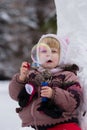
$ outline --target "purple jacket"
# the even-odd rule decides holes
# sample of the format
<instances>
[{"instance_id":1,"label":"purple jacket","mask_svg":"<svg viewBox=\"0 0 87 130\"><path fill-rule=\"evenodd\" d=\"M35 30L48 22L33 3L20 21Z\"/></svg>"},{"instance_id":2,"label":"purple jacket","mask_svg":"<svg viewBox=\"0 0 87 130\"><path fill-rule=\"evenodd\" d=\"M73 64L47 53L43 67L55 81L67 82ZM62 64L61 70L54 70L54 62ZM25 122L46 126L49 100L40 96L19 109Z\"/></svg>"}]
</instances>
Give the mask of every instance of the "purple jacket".
<instances>
[{"instance_id":1,"label":"purple jacket","mask_svg":"<svg viewBox=\"0 0 87 130\"><path fill-rule=\"evenodd\" d=\"M69 122L69 121L73 122L73 119L77 119L77 109L80 104L80 103L82 92L77 76L72 72L68 71L61 71L52 74L52 80L49 86L53 88L54 92L52 99L55 103L57 105L62 109L64 110L59 118L55 119L49 116L42 112L40 112L36 109L40 106L41 101L40 92L40 86L38 86L37 90L38 94L37 98L33 98L31 102L19 112L19 117L20 117L22 121L22 125L23 127L30 126L49 126L57 124L60 124L65 122ZM25 82L21 82L19 79L19 74L15 74L17 75L14 75L9 85L9 94L12 99L18 101L18 95L21 90L25 85L28 81L28 79L27 78ZM68 83L68 84L62 87L63 86L59 86L59 84L62 80L66 83ZM69 84L73 82L75 83L73 84Z\"/></svg>"}]
</instances>

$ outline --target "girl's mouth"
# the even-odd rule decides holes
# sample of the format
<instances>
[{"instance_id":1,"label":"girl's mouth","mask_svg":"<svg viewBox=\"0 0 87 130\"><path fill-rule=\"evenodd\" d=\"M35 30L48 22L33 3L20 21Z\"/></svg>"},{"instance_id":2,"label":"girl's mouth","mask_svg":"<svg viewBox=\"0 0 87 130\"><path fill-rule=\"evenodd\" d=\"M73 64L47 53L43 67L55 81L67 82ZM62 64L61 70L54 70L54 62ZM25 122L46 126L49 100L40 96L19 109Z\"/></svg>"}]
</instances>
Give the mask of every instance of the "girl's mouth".
<instances>
[{"instance_id":1,"label":"girl's mouth","mask_svg":"<svg viewBox=\"0 0 87 130\"><path fill-rule=\"evenodd\" d=\"M48 60L47 63L52 63L52 60Z\"/></svg>"}]
</instances>

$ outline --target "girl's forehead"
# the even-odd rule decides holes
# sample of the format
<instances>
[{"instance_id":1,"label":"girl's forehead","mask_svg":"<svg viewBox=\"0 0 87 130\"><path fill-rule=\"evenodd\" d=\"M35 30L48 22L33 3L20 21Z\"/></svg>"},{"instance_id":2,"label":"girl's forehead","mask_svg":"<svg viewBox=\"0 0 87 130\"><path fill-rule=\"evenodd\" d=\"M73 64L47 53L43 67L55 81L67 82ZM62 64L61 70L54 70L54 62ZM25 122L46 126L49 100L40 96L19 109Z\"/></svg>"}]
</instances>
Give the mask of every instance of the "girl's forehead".
<instances>
[{"instance_id":1,"label":"girl's forehead","mask_svg":"<svg viewBox=\"0 0 87 130\"><path fill-rule=\"evenodd\" d=\"M47 43L47 44L50 48L59 49L60 49L60 45L57 43Z\"/></svg>"}]
</instances>

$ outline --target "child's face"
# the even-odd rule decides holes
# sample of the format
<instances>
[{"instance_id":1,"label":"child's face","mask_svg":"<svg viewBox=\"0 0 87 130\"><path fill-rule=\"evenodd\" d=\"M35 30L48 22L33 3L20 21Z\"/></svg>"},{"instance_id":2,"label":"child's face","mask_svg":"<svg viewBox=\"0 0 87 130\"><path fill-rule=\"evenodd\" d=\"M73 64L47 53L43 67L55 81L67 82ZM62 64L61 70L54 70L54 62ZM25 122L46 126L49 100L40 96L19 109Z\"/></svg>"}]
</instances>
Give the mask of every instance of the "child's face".
<instances>
[{"instance_id":1,"label":"child's face","mask_svg":"<svg viewBox=\"0 0 87 130\"><path fill-rule=\"evenodd\" d=\"M45 37L47 38L43 38L40 42L41 43L45 43L48 47L47 46L44 50L43 48L39 56L39 60L42 61L46 61L42 63L44 64L40 64L45 68L50 69L57 67L55 66L58 66L60 58L60 42L54 38L52 37ZM50 47L49 48L50 48L50 52L48 48L47 51L46 48Z\"/></svg>"},{"instance_id":2,"label":"child's face","mask_svg":"<svg viewBox=\"0 0 87 130\"><path fill-rule=\"evenodd\" d=\"M46 52L45 50L41 52L39 56L41 57L39 57L41 61L42 60L46 59L46 61L41 65L45 68L50 69L54 68L58 65L59 61L59 56L60 58L58 51L58 49L54 48L49 49L52 50L50 52Z\"/></svg>"}]
</instances>

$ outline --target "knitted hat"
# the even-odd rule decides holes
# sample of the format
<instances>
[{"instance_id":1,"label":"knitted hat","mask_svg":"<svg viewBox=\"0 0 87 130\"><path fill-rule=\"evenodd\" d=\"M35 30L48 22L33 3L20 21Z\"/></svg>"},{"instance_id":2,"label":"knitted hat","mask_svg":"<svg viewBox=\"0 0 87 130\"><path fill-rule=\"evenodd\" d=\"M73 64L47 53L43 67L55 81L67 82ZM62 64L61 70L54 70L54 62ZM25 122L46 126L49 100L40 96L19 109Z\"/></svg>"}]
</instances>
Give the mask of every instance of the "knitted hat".
<instances>
[{"instance_id":1,"label":"knitted hat","mask_svg":"<svg viewBox=\"0 0 87 130\"><path fill-rule=\"evenodd\" d=\"M64 63L65 59L67 50L68 43L68 39L66 39L62 38L55 34L44 34L46 35L42 35L39 41L40 43L43 38L52 37L59 41L60 45L60 58L59 65L65 64Z\"/></svg>"}]
</instances>

